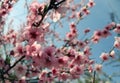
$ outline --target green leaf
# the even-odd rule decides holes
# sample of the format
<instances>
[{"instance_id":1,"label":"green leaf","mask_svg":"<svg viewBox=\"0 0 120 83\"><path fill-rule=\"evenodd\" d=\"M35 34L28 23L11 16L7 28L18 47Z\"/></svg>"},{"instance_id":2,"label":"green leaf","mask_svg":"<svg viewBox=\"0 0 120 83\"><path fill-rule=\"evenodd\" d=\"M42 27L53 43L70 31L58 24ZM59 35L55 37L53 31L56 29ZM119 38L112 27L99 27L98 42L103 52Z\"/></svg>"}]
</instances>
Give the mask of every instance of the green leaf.
<instances>
[{"instance_id":1,"label":"green leaf","mask_svg":"<svg viewBox=\"0 0 120 83\"><path fill-rule=\"evenodd\" d=\"M48 9L48 5L45 5L44 12L45 13Z\"/></svg>"},{"instance_id":2,"label":"green leaf","mask_svg":"<svg viewBox=\"0 0 120 83\"><path fill-rule=\"evenodd\" d=\"M9 65L10 63L10 58L7 54L6 58L5 63Z\"/></svg>"}]
</instances>

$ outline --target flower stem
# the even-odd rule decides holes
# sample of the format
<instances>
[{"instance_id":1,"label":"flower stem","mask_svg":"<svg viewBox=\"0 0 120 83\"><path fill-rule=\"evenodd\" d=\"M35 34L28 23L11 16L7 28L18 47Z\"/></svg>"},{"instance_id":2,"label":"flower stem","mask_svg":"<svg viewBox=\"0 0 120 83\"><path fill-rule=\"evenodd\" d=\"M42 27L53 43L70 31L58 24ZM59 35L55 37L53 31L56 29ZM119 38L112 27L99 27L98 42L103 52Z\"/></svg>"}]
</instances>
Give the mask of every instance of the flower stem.
<instances>
[{"instance_id":1,"label":"flower stem","mask_svg":"<svg viewBox=\"0 0 120 83\"><path fill-rule=\"evenodd\" d=\"M94 71L93 82L91 83L95 83L95 79L96 71Z\"/></svg>"},{"instance_id":2,"label":"flower stem","mask_svg":"<svg viewBox=\"0 0 120 83\"><path fill-rule=\"evenodd\" d=\"M3 73L5 74L9 72L7 71L9 71L14 67L18 64L16 63L18 63L26 57L24 56L23 56L19 59L11 66Z\"/></svg>"}]
</instances>

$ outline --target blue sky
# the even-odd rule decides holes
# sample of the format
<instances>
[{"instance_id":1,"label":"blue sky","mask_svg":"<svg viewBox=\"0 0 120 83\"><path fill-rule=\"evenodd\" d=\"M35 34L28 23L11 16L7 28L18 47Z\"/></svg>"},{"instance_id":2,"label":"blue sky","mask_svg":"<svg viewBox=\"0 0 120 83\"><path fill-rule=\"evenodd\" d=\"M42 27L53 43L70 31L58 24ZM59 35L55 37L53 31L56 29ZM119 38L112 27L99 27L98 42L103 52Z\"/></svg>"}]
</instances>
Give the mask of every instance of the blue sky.
<instances>
[{"instance_id":1,"label":"blue sky","mask_svg":"<svg viewBox=\"0 0 120 83\"><path fill-rule=\"evenodd\" d=\"M81 36L79 37L82 37L82 32L84 29L89 27L91 30L90 36L94 30L98 30L104 28L104 26L111 22L110 15L110 13L112 13L117 17L116 22L119 23L120 23L120 12L119 10L120 0L95 0L96 4L94 8L90 9L91 12L90 15L86 17L82 20L80 22L77 26L79 28L79 32ZM27 11L25 7L25 0L20 0L19 3L17 3L14 7L14 8L10 14L8 18L9 21L8 22L13 19L14 19L14 21L12 25L15 28L19 28L19 24L21 24L25 22L26 16ZM103 51L105 52L109 52L110 48L112 48L112 46L114 42L114 36L115 34L110 37L106 39L103 39L98 45L94 45L92 48L94 58L99 58L99 56ZM107 66L109 67L105 67L104 70L106 73L110 74L115 71L118 71L120 74L120 69L117 68L120 68L120 67L116 68L111 67ZM68 31L68 29L66 28L62 29L64 28L57 28L59 29L55 29L59 32L57 33L61 33L64 38L64 32ZM119 81L118 83L120 82L120 78L116 78L113 80L117 80ZM62 26L67 27L68 27L69 24L65 24ZM97 60L95 61L99 63L99 59L95 59ZM7 24L6 27L8 26ZM27 0L29 1L31 0Z\"/></svg>"}]
</instances>

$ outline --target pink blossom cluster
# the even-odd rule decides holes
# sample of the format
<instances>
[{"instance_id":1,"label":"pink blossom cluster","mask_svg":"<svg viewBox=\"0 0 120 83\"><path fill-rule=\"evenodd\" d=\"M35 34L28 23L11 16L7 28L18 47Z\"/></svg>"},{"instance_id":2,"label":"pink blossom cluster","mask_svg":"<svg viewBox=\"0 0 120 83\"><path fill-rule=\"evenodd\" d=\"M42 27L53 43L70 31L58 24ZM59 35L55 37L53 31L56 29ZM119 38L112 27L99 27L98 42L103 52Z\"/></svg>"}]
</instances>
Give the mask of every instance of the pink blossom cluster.
<instances>
[{"instance_id":1,"label":"pink blossom cluster","mask_svg":"<svg viewBox=\"0 0 120 83\"><path fill-rule=\"evenodd\" d=\"M5 16L9 13L12 8L13 4L17 1L13 0L1 0L0 3L0 30L3 25L4 25L5 21L3 20L5 20Z\"/></svg>"},{"instance_id":2,"label":"pink blossom cluster","mask_svg":"<svg viewBox=\"0 0 120 83\"><path fill-rule=\"evenodd\" d=\"M52 83L56 79L61 81L65 81L69 79L77 79L84 74L84 70L88 70L90 73L94 71L101 71L102 65L97 63L94 67L93 65L95 64L94 60L90 59L92 55L90 44L93 43L98 43L100 39L105 38L111 35L113 33L109 32L112 30L117 33L120 33L120 24L111 23L106 26L103 30L95 30L91 38L87 40L79 40L78 37L79 32L78 32L77 28L76 23L72 22L69 27L70 31L66 34L66 36L64 40L63 39L64 45L60 47L55 46L55 44L50 45L47 39L53 30L51 30L49 21L48 23L46 18L49 18L55 22L59 21L61 18L66 16L68 11L70 12L72 9L72 16L70 13L69 18L74 18L79 19L76 17L83 18L84 15L89 15L89 8L93 7L95 4L93 0L89 0L87 4L84 6L81 5L85 3L83 2L79 4L74 5L74 0L50 0L49 3L40 3L36 1L32 2L29 8L29 12L27 18L27 22L26 26L21 29L21 31L17 32L12 29L7 32L7 34L0 36L3 39L0 39L0 44L2 40L3 41L4 41L1 45L0 49L4 48L4 45L10 45L11 47L10 49L6 50L5 54L5 58L4 58L0 56L0 80L2 79L1 78L6 80L6 83L10 83L7 81L13 81L17 83L27 83L27 80L34 79L38 79L38 83ZM10 0L5 0L2 4L0 12L0 18L6 14L8 13L8 9L12 7L7 3L13 3L8 1ZM108 53L102 53L99 57L104 61L108 61L109 57L113 57L113 59L115 54L114 50L112 50ZM120 49L120 37L115 37L114 49L115 48ZM90 32L90 29L87 29L84 31L86 35L86 33ZM11 78L9 80L9 78L11 74ZM80 9L79 11L76 9ZM13 60L12 62L12 58L14 58Z\"/></svg>"}]
</instances>

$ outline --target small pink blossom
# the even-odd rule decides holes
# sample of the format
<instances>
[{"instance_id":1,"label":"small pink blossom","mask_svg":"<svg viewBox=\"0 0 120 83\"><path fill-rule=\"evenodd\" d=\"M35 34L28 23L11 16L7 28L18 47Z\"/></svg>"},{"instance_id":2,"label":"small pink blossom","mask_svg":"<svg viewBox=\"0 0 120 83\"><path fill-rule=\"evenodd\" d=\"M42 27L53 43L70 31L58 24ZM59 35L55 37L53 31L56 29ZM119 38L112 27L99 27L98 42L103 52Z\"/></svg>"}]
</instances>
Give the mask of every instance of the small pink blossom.
<instances>
[{"instance_id":1,"label":"small pink blossom","mask_svg":"<svg viewBox=\"0 0 120 83\"><path fill-rule=\"evenodd\" d=\"M24 39L28 41L28 39L30 43L33 44L35 41L42 42L44 41L44 31L43 33L42 28L37 28L29 27L25 29L23 33L23 35Z\"/></svg>"},{"instance_id":2,"label":"small pink blossom","mask_svg":"<svg viewBox=\"0 0 120 83\"><path fill-rule=\"evenodd\" d=\"M74 35L70 32L69 31L66 35L66 38L70 40L74 38Z\"/></svg>"},{"instance_id":3,"label":"small pink blossom","mask_svg":"<svg viewBox=\"0 0 120 83\"><path fill-rule=\"evenodd\" d=\"M40 74L39 77L39 82L37 83L47 83L45 82L51 83L53 80L53 78L48 71L43 70Z\"/></svg>"},{"instance_id":4,"label":"small pink blossom","mask_svg":"<svg viewBox=\"0 0 120 83\"><path fill-rule=\"evenodd\" d=\"M106 26L105 27L106 30L112 30L114 26L115 27L116 26L115 22L113 22L111 23Z\"/></svg>"},{"instance_id":5,"label":"small pink blossom","mask_svg":"<svg viewBox=\"0 0 120 83\"><path fill-rule=\"evenodd\" d=\"M91 12L85 7L84 8L83 6L82 11L85 15L87 15Z\"/></svg>"},{"instance_id":6,"label":"small pink blossom","mask_svg":"<svg viewBox=\"0 0 120 83\"><path fill-rule=\"evenodd\" d=\"M25 50L24 45L23 47L21 43L16 43L16 44L15 48L13 52L14 52L14 56L20 56L25 55Z\"/></svg>"},{"instance_id":7,"label":"small pink blossom","mask_svg":"<svg viewBox=\"0 0 120 83\"><path fill-rule=\"evenodd\" d=\"M19 78L20 77L25 76L25 75L27 68L26 66L21 64L17 64L14 69L15 69L15 71Z\"/></svg>"},{"instance_id":8,"label":"small pink blossom","mask_svg":"<svg viewBox=\"0 0 120 83\"><path fill-rule=\"evenodd\" d=\"M109 58L109 54L107 53L102 53L100 56L100 57L103 61L107 61Z\"/></svg>"},{"instance_id":9,"label":"small pink blossom","mask_svg":"<svg viewBox=\"0 0 120 83\"><path fill-rule=\"evenodd\" d=\"M76 24L72 22L70 25L70 30L76 29Z\"/></svg>"},{"instance_id":10,"label":"small pink blossom","mask_svg":"<svg viewBox=\"0 0 120 83\"><path fill-rule=\"evenodd\" d=\"M26 51L28 56L36 56L37 54L41 49L41 45L39 43L38 45L36 41L31 45L27 45L26 47Z\"/></svg>"},{"instance_id":11,"label":"small pink blossom","mask_svg":"<svg viewBox=\"0 0 120 83\"><path fill-rule=\"evenodd\" d=\"M91 64L88 68L88 70L91 74L93 72L93 68Z\"/></svg>"},{"instance_id":12,"label":"small pink blossom","mask_svg":"<svg viewBox=\"0 0 120 83\"><path fill-rule=\"evenodd\" d=\"M98 43L100 39L101 38L97 36L93 36L95 37L92 37L91 41L94 43Z\"/></svg>"},{"instance_id":13,"label":"small pink blossom","mask_svg":"<svg viewBox=\"0 0 120 83\"><path fill-rule=\"evenodd\" d=\"M115 51L113 49L110 53L110 57L115 58Z\"/></svg>"},{"instance_id":14,"label":"small pink blossom","mask_svg":"<svg viewBox=\"0 0 120 83\"><path fill-rule=\"evenodd\" d=\"M118 49L120 49L120 37L115 37L114 47Z\"/></svg>"},{"instance_id":15,"label":"small pink blossom","mask_svg":"<svg viewBox=\"0 0 120 83\"><path fill-rule=\"evenodd\" d=\"M84 70L84 66L82 64L81 66L75 65L74 67L70 69L70 73L73 79L79 78L82 73L83 75Z\"/></svg>"},{"instance_id":16,"label":"small pink blossom","mask_svg":"<svg viewBox=\"0 0 120 83\"><path fill-rule=\"evenodd\" d=\"M88 4L86 5L89 7L93 7L95 5L94 0L89 0Z\"/></svg>"},{"instance_id":17,"label":"small pink blossom","mask_svg":"<svg viewBox=\"0 0 120 83\"><path fill-rule=\"evenodd\" d=\"M88 46L84 48L84 55L89 56L91 55L90 48L90 46L89 48Z\"/></svg>"},{"instance_id":18,"label":"small pink blossom","mask_svg":"<svg viewBox=\"0 0 120 83\"><path fill-rule=\"evenodd\" d=\"M69 59L67 56L63 56L63 57L58 58L58 63L60 67L65 66L66 66Z\"/></svg>"},{"instance_id":19,"label":"small pink blossom","mask_svg":"<svg viewBox=\"0 0 120 83\"><path fill-rule=\"evenodd\" d=\"M104 29L103 31L102 29L102 33L101 37L105 38L111 35L111 34L108 30Z\"/></svg>"},{"instance_id":20,"label":"small pink blossom","mask_svg":"<svg viewBox=\"0 0 120 83\"><path fill-rule=\"evenodd\" d=\"M61 16L61 14L59 12L55 11L54 14L53 12L51 17L54 23L55 22L56 22L60 20Z\"/></svg>"},{"instance_id":21,"label":"small pink blossom","mask_svg":"<svg viewBox=\"0 0 120 83\"><path fill-rule=\"evenodd\" d=\"M68 79L70 76L68 73L64 72L62 73L60 73L59 79L64 81Z\"/></svg>"},{"instance_id":22,"label":"small pink blossom","mask_svg":"<svg viewBox=\"0 0 120 83\"><path fill-rule=\"evenodd\" d=\"M120 24L117 24L115 29L114 30L115 32L119 34L120 32Z\"/></svg>"},{"instance_id":23,"label":"small pink blossom","mask_svg":"<svg viewBox=\"0 0 120 83\"><path fill-rule=\"evenodd\" d=\"M95 64L95 70L99 72L101 72L102 68L102 65L100 64Z\"/></svg>"}]
</instances>

